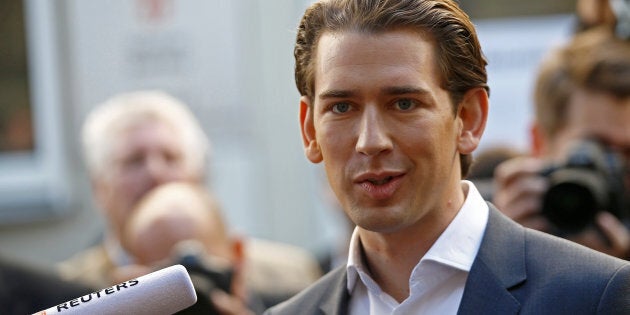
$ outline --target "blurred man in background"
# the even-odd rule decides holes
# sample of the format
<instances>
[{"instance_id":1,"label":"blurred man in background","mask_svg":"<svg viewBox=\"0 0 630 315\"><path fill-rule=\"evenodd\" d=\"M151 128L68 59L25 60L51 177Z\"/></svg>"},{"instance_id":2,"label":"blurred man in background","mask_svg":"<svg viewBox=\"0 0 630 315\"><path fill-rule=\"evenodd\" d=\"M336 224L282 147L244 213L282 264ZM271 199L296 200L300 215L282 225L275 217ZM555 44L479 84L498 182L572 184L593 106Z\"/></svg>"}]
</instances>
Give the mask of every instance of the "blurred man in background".
<instances>
[{"instance_id":1,"label":"blurred man in background","mask_svg":"<svg viewBox=\"0 0 630 315\"><path fill-rule=\"evenodd\" d=\"M81 132L86 166L91 179L95 202L105 218L107 225L102 243L77 254L61 264L60 271L65 278L81 281L95 288L103 288L116 283L116 270L133 263L135 259L121 241L128 223L138 202L152 189L166 183L176 181L204 184L209 151L209 141L193 115L185 105L168 94L158 91L138 91L114 96L93 110L87 118ZM266 274L257 274L250 284L254 287L265 287L270 295L276 294L285 298L319 277L320 273L316 259L307 251L290 246L268 241L248 240L244 250L251 256L251 264L258 270L267 270ZM303 263L286 268L282 260L272 258L291 255ZM170 250L155 248L156 252Z\"/></svg>"},{"instance_id":2,"label":"blurred man in background","mask_svg":"<svg viewBox=\"0 0 630 315\"><path fill-rule=\"evenodd\" d=\"M535 119L532 129L532 156L510 160L500 165L495 172L496 191L493 202L507 215L526 226L559 235L600 251L626 259L630 258L630 206L628 202L630 190L630 41L617 36L607 28L595 28L578 34L565 46L553 51L541 65L535 89ZM601 178L600 182L579 179L579 173L592 174L594 178Z\"/></svg>"},{"instance_id":3,"label":"blurred man in background","mask_svg":"<svg viewBox=\"0 0 630 315\"><path fill-rule=\"evenodd\" d=\"M208 155L209 143L205 135L196 121L185 105L167 94L157 91L142 91L115 96L93 110L85 121L82 132L82 142L85 163L90 177L96 204L105 218L106 226L105 235L102 243L79 254L63 264L61 268L62 274L71 279L79 279L96 288L112 285L111 272L117 267L130 263L131 259L119 242L126 223L136 203L151 189L161 184L176 180L201 183L204 179L206 159Z\"/></svg>"}]
</instances>

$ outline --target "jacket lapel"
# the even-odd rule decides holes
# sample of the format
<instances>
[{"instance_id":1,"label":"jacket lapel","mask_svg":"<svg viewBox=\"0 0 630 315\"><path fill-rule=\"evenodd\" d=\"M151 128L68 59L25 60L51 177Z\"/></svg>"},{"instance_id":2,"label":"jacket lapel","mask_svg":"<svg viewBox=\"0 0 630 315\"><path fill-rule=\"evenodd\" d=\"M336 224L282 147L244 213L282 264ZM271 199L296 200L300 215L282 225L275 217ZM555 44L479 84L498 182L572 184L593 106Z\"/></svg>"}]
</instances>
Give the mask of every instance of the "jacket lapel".
<instances>
[{"instance_id":1,"label":"jacket lapel","mask_svg":"<svg viewBox=\"0 0 630 315\"><path fill-rule=\"evenodd\" d=\"M459 309L457 314L518 314L520 307L520 303L509 291L526 280L524 228L513 222L498 211L493 205L489 204L490 209L488 223L481 245L468 277ZM347 287L347 274L345 265L334 271L334 283L323 296L320 311L327 315L344 315L348 313L348 306L350 297Z\"/></svg>"},{"instance_id":2,"label":"jacket lapel","mask_svg":"<svg viewBox=\"0 0 630 315\"><path fill-rule=\"evenodd\" d=\"M462 300L457 314L517 314L520 308L518 300L511 294L510 289L526 280L525 251L525 245L524 228L511 221L497 210L493 205L489 204L490 210L488 223L479 251L470 271L466 284Z\"/></svg>"},{"instance_id":3,"label":"jacket lapel","mask_svg":"<svg viewBox=\"0 0 630 315\"><path fill-rule=\"evenodd\" d=\"M347 287L347 276L346 265L339 267L335 272L334 278L335 283L331 286L329 291L325 292L322 301L320 308L322 314L331 315L344 315L348 314L348 305L350 297Z\"/></svg>"}]
</instances>

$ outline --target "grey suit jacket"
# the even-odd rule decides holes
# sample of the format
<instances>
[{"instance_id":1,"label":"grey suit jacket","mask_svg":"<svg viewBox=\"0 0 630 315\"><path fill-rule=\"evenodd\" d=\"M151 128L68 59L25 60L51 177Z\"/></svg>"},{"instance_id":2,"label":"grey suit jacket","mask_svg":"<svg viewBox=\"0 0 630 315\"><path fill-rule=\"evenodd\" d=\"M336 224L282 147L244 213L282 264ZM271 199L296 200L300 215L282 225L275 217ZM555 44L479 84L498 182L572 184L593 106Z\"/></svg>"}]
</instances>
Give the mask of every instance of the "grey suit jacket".
<instances>
[{"instance_id":1,"label":"grey suit jacket","mask_svg":"<svg viewBox=\"0 0 630 315\"><path fill-rule=\"evenodd\" d=\"M506 217L490 204L490 213L487 227L478 254L474 261L466 283L458 314L630 314L630 262L614 258L568 241L520 226ZM265 314L347 314L350 295L346 287L346 267L342 266L326 275L314 284L289 300L268 310Z\"/></svg>"}]
</instances>

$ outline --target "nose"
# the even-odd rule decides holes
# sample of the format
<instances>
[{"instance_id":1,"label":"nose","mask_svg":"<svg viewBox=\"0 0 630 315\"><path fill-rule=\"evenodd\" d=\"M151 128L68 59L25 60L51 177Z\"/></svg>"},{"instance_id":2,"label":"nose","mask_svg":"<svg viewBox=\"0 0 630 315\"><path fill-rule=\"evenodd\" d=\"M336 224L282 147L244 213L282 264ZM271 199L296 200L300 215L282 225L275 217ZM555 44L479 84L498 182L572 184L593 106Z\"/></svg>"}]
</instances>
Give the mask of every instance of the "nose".
<instances>
[{"instance_id":1,"label":"nose","mask_svg":"<svg viewBox=\"0 0 630 315\"><path fill-rule=\"evenodd\" d=\"M168 163L165 158L158 155L151 155L147 157L146 166L149 175L151 179L154 183L156 185L162 184L173 180L172 175L174 173L173 166Z\"/></svg>"},{"instance_id":2,"label":"nose","mask_svg":"<svg viewBox=\"0 0 630 315\"><path fill-rule=\"evenodd\" d=\"M359 125L359 133L356 145L356 151L369 156L375 156L382 152L386 152L391 150L393 146L386 123L376 107L368 106L364 108Z\"/></svg>"}]
</instances>

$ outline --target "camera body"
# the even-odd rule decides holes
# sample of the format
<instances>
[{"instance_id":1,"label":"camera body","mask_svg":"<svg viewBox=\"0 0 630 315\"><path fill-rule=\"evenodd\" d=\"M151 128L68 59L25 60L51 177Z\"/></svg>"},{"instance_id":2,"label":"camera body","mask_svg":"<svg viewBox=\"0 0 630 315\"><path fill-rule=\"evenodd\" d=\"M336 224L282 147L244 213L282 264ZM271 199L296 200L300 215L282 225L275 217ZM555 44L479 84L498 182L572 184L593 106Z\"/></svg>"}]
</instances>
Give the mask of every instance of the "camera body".
<instances>
[{"instance_id":1,"label":"camera body","mask_svg":"<svg viewBox=\"0 0 630 315\"><path fill-rule=\"evenodd\" d=\"M184 266L189 274L197 295L198 300L196 304L187 309L176 314L191 315L202 314L209 315L220 314L210 300L210 295L213 290L221 290L227 293L231 292L232 280L234 271L231 265L227 262L207 254L200 243L196 241L189 240L178 243L174 248L171 261L175 264L180 264Z\"/></svg>"},{"instance_id":2,"label":"camera body","mask_svg":"<svg viewBox=\"0 0 630 315\"><path fill-rule=\"evenodd\" d=\"M630 206L628 195L629 188L625 187L624 176L628 170L622 157L609 149L597 139L582 139L571 146L568 155L563 163L551 165L542 172L549 179L550 187L543 196L542 207L542 213L557 229L556 234L573 234L583 230L594 222L596 214L600 211L608 211L623 221L630 219Z\"/></svg>"}]
</instances>

